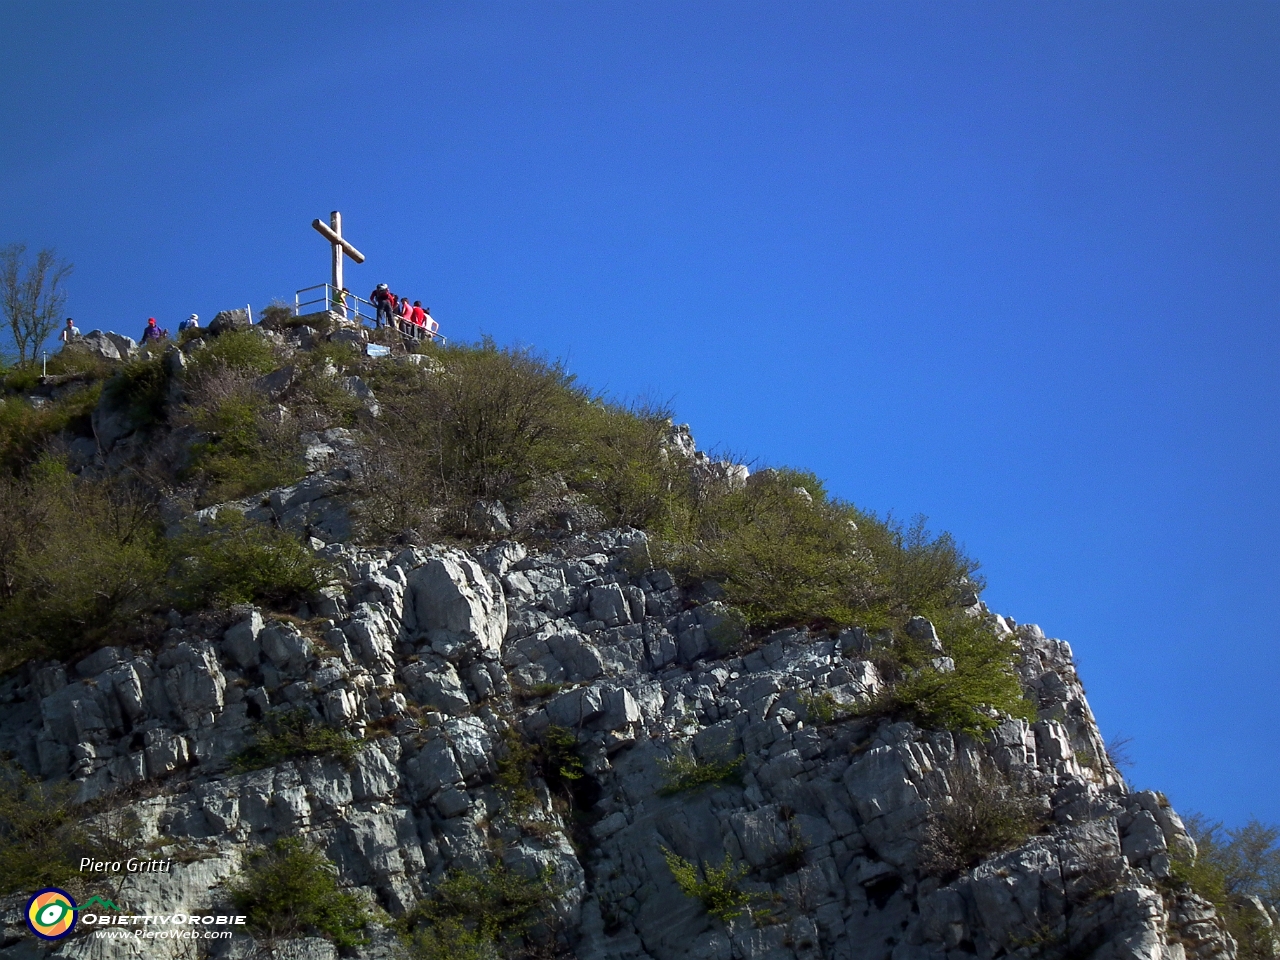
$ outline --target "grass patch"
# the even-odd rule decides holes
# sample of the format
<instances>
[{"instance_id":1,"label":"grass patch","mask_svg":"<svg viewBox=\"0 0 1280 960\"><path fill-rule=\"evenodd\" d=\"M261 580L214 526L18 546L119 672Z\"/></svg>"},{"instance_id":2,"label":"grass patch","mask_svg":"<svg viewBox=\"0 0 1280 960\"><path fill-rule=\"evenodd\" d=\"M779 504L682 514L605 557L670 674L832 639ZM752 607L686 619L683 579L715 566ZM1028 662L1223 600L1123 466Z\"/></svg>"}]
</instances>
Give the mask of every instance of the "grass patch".
<instances>
[{"instance_id":1,"label":"grass patch","mask_svg":"<svg viewBox=\"0 0 1280 960\"><path fill-rule=\"evenodd\" d=\"M739 883L745 875L745 870L735 867L727 853L721 867L706 866L700 871L698 866L667 849L662 847L664 858L678 886L686 896L699 900L708 914L726 923L741 915L749 906L750 896L740 889Z\"/></svg>"},{"instance_id":2,"label":"grass patch","mask_svg":"<svg viewBox=\"0 0 1280 960\"><path fill-rule=\"evenodd\" d=\"M670 796L708 786L727 784L741 784L741 766L745 758L740 756L730 760L700 760L683 753L676 753L671 758L658 760L663 782L658 791L661 796Z\"/></svg>"},{"instance_id":3,"label":"grass patch","mask_svg":"<svg viewBox=\"0 0 1280 960\"><path fill-rule=\"evenodd\" d=\"M228 889L234 906L244 914L255 933L269 939L307 935L323 936L341 947L353 947L368 941L361 933L370 918L359 898L338 888L336 868L317 850L296 837L287 837L252 855L247 870L229 884Z\"/></svg>"},{"instance_id":4,"label":"grass patch","mask_svg":"<svg viewBox=\"0 0 1280 960\"><path fill-rule=\"evenodd\" d=\"M345 732L318 721L305 709L299 709L269 714L255 732L253 743L231 759L232 771L239 773L274 766L288 760L318 756L335 758L346 764L353 762L359 742Z\"/></svg>"}]
</instances>

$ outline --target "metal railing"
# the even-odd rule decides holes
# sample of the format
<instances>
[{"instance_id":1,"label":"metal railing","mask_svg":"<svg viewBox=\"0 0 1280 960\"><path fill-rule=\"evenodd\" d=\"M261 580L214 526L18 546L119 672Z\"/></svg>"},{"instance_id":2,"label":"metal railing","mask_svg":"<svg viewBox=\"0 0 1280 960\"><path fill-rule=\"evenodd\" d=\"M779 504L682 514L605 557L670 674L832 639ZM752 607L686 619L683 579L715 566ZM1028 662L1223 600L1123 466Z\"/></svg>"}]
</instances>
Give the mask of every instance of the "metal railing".
<instances>
[{"instance_id":1,"label":"metal railing","mask_svg":"<svg viewBox=\"0 0 1280 960\"><path fill-rule=\"evenodd\" d=\"M349 292L344 295L329 283L325 283L295 291L294 315L299 316L307 312L317 312L327 310L345 318L376 329L379 325L376 306L367 300ZM422 327L392 315L391 326L403 336L416 342L433 341L444 345L448 340L438 332L438 324L433 318L429 321L435 328ZM318 292L313 298L304 300L303 295Z\"/></svg>"}]
</instances>

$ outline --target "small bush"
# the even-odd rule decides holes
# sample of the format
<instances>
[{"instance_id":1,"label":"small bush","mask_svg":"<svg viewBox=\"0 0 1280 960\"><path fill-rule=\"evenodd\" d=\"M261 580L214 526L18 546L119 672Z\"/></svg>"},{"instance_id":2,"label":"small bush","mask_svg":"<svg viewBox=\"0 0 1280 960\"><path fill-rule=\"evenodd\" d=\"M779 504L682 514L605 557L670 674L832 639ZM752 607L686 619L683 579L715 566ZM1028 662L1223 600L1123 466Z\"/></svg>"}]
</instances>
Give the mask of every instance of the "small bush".
<instances>
[{"instance_id":1,"label":"small bush","mask_svg":"<svg viewBox=\"0 0 1280 960\"><path fill-rule=\"evenodd\" d=\"M241 772L273 766L292 759L316 756L331 756L349 765L353 760L359 743L345 732L315 720L308 711L300 708L292 711L271 713L259 727L250 745L232 758L232 770Z\"/></svg>"},{"instance_id":2,"label":"small bush","mask_svg":"<svg viewBox=\"0 0 1280 960\"><path fill-rule=\"evenodd\" d=\"M353 947L367 941L360 932L371 919L358 897L338 889L336 868L318 851L296 837L278 839L272 846L251 856L249 868L228 886L232 902L247 917L249 926L258 934L271 939L307 935L325 936L341 947Z\"/></svg>"},{"instance_id":3,"label":"small bush","mask_svg":"<svg viewBox=\"0 0 1280 960\"><path fill-rule=\"evenodd\" d=\"M799 704L806 712L808 720L823 725L828 725L840 719L844 719L854 711L839 704L831 693L825 691L815 695L802 692L798 699Z\"/></svg>"},{"instance_id":4,"label":"small bush","mask_svg":"<svg viewBox=\"0 0 1280 960\"><path fill-rule=\"evenodd\" d=\"M1035 791L1026 782L1008 778L992 767L978 774L956 766L946 772L950 787L949 802L931 812L924 833L921 862L924 871L947 878L969 869L990 856L1017 847L1044 824L1046 813Z\"/></svg>"},{"instance_id":5,"label":"small bush","mask_svg":"<svg viewBox=\"0 0 1280 960\"><path fill-rule=\"evenodd\" d=\"M452 870L435 887L430 898L421 902L400 923L407 947L414 960L478 960L497 956L501 945L513 953L525 939L535 924L548 918L564 889L555 879L553 869L549 866L539 877L531 878L510 871L499 863L482 871Z\"/></svg>"},{"instance_id":6,"label":"small bush","mask_svg":"<svg viewBox=\"0 0 1280 960\"><path fill-rule=\"evenodd\" d=\"M663 847L662 852L678 886L685 895L699 900L708 914L727 923L743 913L749 904L750 896L738 887L746 871L735 867L727 853L723 864L719 867L706 866L699 875L699 867Z\"/></svg>"},{"instance_id":7,"label":"small bush","mask_svg":"<svg viewBox=\"0 0 1280 960\"><path fill-rule=\"evenodd\" d=\"M167 407L170 379L163 353L159 351L145 352L123 364L103 388L108 400L116 407L123 410L136 429L150 429L164 422L168 414Z\"/></svg>"},{"instance_id":8,"label":"small bush","mask_svg":"<svg viewBox=\"0 0 1280 960\"><path fill-rule=\"evenodd\" d=\"M141 491L124 482L79 480L68 473L62 461L48 458L39 461L24 480L0 479L0 666L11 667L32 653L65 657L101 641L151 607L164 590L164 547L156 529L153 505Z\"/></svg>"},{"instance_id":9,"label":"small bush","mask_svg":"<svg viewBox=\"0 0 1280 960\"><path fill-rule=\"evenodd\" d=\"M251 381L234 372L220 371L200 382L198 389L199 399L187 407L187 417L201 437L191 447L191 462L185 473L187 477L198 481L201 487L199 502L206 505L223 502L291 483L305 474L297 425L279 417L276 409Z\"/></svg>"},{"instance_id":10,"label":"small bush","mask_svg":"<svg viewBox=\"0 0 1280 960\"><path fill-rule=\"evenodd\" d=\"M1020 651L1012 639L1000 639L984 624L960 613L945 611L934 616L945 651L954 661L954 670L940 670L927 659L931 654L903 638L882 656L882 665L891 676L896 672L899 676L882 696L860 712L900 716L927 728L944 728L979 736L998 725L1000 714L1035 719L1035 708L1026 700L1015 666Z\"/></svg>"},{"instance_id":11,"label":"small bush","mask_svg":"<svg viewBox=\"0 0 1280 960\"><path fill-rule=\"evenodd\" d=\"M302 599L323 584L327 570L326 565L295 538L284 531L249 521L236 511L228 510L220 513L214 524L206 531L193 530L175 539L172 548L175 558L173 577L176 598L189 610L203 606L242 603L284 604Z\"/></svg>"},{"instance_id":12,"label":"small bush","mask_svg":"<svg viewBox=\"0 0 1280 960\"><path fill-rule=\"evenodd\" d=\"M683 753L677 753L668 759L660 759L659 764L663 782L658 792L664 796L670 796L687 791L699 789L705 786L729 783L741 784L741 766L745 758L740 756L730 760L700 760Z\"/></svg>"},{"instance_id":13,"label":"small bush","mask_svg":"<svg viewBox=\"0 0 1280 960\"><path fill-rule=\"evenodd\" d=\"M99 399L103 384L96 382L37 408L20 399L9 399L0 404L0 466L13 475L18 476L49 451L52 443L60 436L90 436L92 432L92 413Z\"/></svg>"},{"instance_id":14,"label":"small bush","mask_svg":"<svg viewBox=\"0 0 1280 960\"><path fill-rule=\"evenodd\" d=\"M215 337L206 338L205 346L190 355L186 375L189 381L213 374L219 370L228 370L244 374L259 375L269 373L279 365L275 349L267 338L255 330L227 331Z\"/></svg>"},{"instance_id":15,"label":"small bush","mask_svg":"<svg viewBox=\"0 0 1280 960\"><path fill-rule=\"evenodd\" d=\"M45 784L35 780L16 767L6 766L0 769L0 895L63 884L78 875L78 859L90 852L90 838L78 821L74 801L75 787L67 782Z\"/></svg>"},{"instance_id":16,"label":"small bush","mask_svg":"<svg viewBox=\"0 0 1280 960\"><path fill-rule=\"evenodd\" d=\"M517 812L524 812L536 803L536 795L532 784L540 777L552 792L570 802L577 802L584 791L585 770L574 731L553 724L544 733L540 741L526 741L513 729L508 729L503 738L503 750L497 762L496 786Z\"/></svg>"},{"instance_id":17,"label":"small bush","mask_svg":"<svg viewBox=\"0 0 1280 960\"><path fill-rule=\"evenodd\" d=\"M743 488L714 491L694 506L677 537L671 564L688 578L715 581L725 587L727 601L744 615L749 626L768 629L789 624L842 624L854 622L861 595L860 586L871 577L871 563L860 551L851 508L828 499L820 482L814 476L793 471L773 471L757 475Z\"/></svg>"}]
</instances>

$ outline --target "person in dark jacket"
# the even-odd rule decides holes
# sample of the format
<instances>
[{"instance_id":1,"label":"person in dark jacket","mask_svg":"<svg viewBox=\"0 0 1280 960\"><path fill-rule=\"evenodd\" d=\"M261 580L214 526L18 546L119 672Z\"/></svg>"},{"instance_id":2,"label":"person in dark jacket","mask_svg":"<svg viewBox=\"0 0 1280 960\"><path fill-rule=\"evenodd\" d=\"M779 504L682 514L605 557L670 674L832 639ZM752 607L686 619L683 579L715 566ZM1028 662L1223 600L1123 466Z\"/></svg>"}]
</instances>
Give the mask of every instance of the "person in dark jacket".
<instances>
[{"instance_id":1,"label":"person in dark jacket","mask_svg":"<svg viewBox=\"0 0 1280 960\"><path fill-rule=\"evenodd\" d=\"M161 341L165 336L164 331L158 327L155 318L149 318L141 339L144 344Z\"/></svg>"},{"instance_id":2,"label":"person in dark jacket","mask_svg":"<svg viewBox=\"0 0 1280 960\"><path fill-rule=\"evenodd\" d=\"M385 322L389 326L391 322L393 305L392 296L386 283L378 285L370 296L370 300L376 308L376 326L380 329Z\"/></svg>"}]
</instances>

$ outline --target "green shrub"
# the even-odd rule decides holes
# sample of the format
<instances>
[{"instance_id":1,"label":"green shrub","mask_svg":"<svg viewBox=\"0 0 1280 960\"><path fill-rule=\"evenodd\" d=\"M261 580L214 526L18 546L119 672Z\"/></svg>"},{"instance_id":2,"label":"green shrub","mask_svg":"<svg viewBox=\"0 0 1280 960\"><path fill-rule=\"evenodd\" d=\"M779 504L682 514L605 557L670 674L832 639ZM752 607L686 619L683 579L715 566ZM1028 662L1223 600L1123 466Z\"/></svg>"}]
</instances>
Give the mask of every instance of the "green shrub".
<instances>
[{"instance_id":1,"label":"green shrub","mask_svg":"<svg viewBox=\"0 0 1280 960\"><path fill-rule=\"evenodd\" d=\"M191 446L191 463L185 474L199 481L202 487L201 504L219 503L294 482L305 474L296 425L268 417L273 409L266 396L245 379L215 376L212 381L207 381L201 401L188 407L188 417L202 438ZM215 381L221 389L210 389Z\"/></svg>"},{"instance_id":2,"label":"green shrub","mask_svg":"<svg viewBox=\"0 0 1280 960\"><path fill-rule=\"evenodd\" d=\"M496 786L517 812L522 812L535 805L536 795L532 785L540 777L552 792L573 803L585 777L584 763L579 753L577 739L573 731L553 724L543 734L539 741L525 741L513 727L503 735L503 750L497 762Z\"/></svg>"},{"instance_id":3,"label":"green shrub","mask_svg":"<svg viewBox=\"0 0 1280 960\"><path fill-rule=\"evenodd\" d=\"M745 758L741 756L727 760L698 760L690 755L679 752L668 758L658 760L663 782L658 791L660 795L669 796L706 786L730 783L741 784L741 766Z\"/></svg>"},{"instance_id":4,"label":"green shrub","mask_svg":"<svg viewBox=\"0 0 1280 960\"><path fill-rule=\"evenodd\" d=\"M234 771L241 772L269 767L293 759L317 756L330 756L350 765L354 758L359 743L345 732L318 721L304 708L270 713L255 732L251 744L232 758L231 764Z\"/></svg>"},{"instance_id":5,"label":"green shrub","mask_svg":"<svg viewBox=\"0 0 1280 960\"><path fill-rule=\"evenodd\" d=\"M415 930L405 936L406 953L415 960L496 960L500 955L496 943L474 929L469 929L457 920L446 918Z\"/></svg>"},{"instance_id":6,"label":"green shrub","mask_svg":"<svg viewBox=\"0 0 1280 960\"><path fill-rule=\"evenodd\" d=\"M890 688L862 712L900 716L927 728L944 728L979 736L998 725L1000 714L1035 720L1035 708L1026 698L1015 666L1020 652L1012 638L998 638L986 625L959 612L934 613L945 653L954 661L954 670L938 670L928 658L933 655L903 638L883 654L881 664L891 679Z\"/></svg>"},{"instance_id":7,"label":"green shrub","mask_svg":"<svg viewBox=\"0 0 1280 960\"><path fill-rule=\"evenodd\" d=\"M103 388L101 382L95 382L37 408L19 398L6 399L0 405L0 467L15 475L20 474L49 450L51 442L58 436L88 436L92 434L91 417Z\"/></svg>"},{"instance_id":8,"label":"green shrub","mask_svg":"<svg viewBox=\"0 0 1280 960\"><path fill-rule=\"evenodd\" d=\"M206 333L204 346L190 354L186 374L188 380L210 375L219 369L260 376L273 371L278 365L276 350L270 341L257 330L226 331L215 337L209 337Z\"/></svg>"},{"instance_id":9,"label":"green shrub","mask_svg":"<svg viewBox=\"0 0 1280 960\"><path fill-rule=\"evenodd\" d=\"M61 460L46 458L38 462L25 479L0 478L0 650L0 665L10 667L33 653L48 656L69 656L109 637L156 603L164 591L165 549L157 530L153 505L142 491L124 482L84 480L71 476Z\"/></svg>"},{"instance_id":10,"label":"green shrub","mask_svg":"<svg viewBox=\"0 0 1280 960\"><path fill-rule=\"evenodd\" d=\"M337 888L337 870L320 852L296 837L278 839L273 845L252 855L248 869L227 887L233 903L247 918L249 925L257 934L271 939L307 935L322 935L341 947L352 947L367 941L360 932L371 919L359 898Z\"/></svg>"},{"instance_id":11,"label":"green shrub","mask_svg":"<svg viewBox=\"0 0 1280 960\"><path fill-rule=\"evenodd\" d=\"M175 559L172 573L175 598L188 609L197 609L203 606L242 603L284 604L300 600L323 584L327 571L327 565L288 532L247 520L235 510L226 510L219 513L216 521L205 531L193 530L175 539L171 546Z\"/></svg>"},{"instance_id":12,"label":"green shrub","mask_svg":"<svg viewBox=\"0 0 1280 960\"><path fill-rule=\"evenodd\" d=\"M926 825L922 845L921 866L927 872L945 878L953 877L995 854L1017 847L1045 824L1047 811L1031 785L1021 780L1007 777L991 766L978 773L957 766L946 771L949 788L949 802L932 810Z\"/></svg>"},{"instance_id":13,"label":"green shrub","mask_svg":"<svg viewBox=\"0 0 1280 960\"><path fill-rule=\"evenodd\" d=\"M580 410L581 460L567 475L570 487L587 495L591 503L602 511L611 526L630 526L658 531L669 531L682 511L681 500L689 495L690 477L688 470L669 455L663 445L670 424L670 412L666 409L641 406L628 407L598 401L585 403Z\"/></svg>"},{"instance_id":14,"label":"green shrub","mask_svg":"<svg viewBox=\"0 0 1280 960\"><path fill-rule=\"evenodd\" d=\"M824 691L817 694L801 693L798 699L799 704L807 714L806 720L823 725L828 725L839 720L844 719L854 712L851 708L839 704L830 692Z\"/></svg>"},{"instance_id":15,"label":"green shrub","mask_svg":"<svg viewBox=\"0 0 1280 960\"><path fill-rule=\"evenodd\" d=\"M749 904L750 896L738 887L746 870L735 868L727 852L723 864L719 867L705 866L701 873L696 865L667 849L661 848L668 866L682 892L687 896L699 900L708 914L727 923L743 913Z\"/></svg>"},{"instance_id":16,"label":"green shrub","mask_svg":"<svg viewBox=\"0 0 1280 960\"><path fill-rule=\"evenodd\" d=\"M151 429L166 421L168 416L167 401L169 393L170 379L163 353L159 351L147 351L124 363L103 387L109 403L123 410L136 429Z\"/></svg>"},{"instance_id":17,"label":"green shrub","mask_svg":"<svg viewBox=\"0 0 1280 960\"><path fill-rule=\"evenodd\" d=\"M564 892L564 887L556 882L553 868L549 867L538 877L531 878L512 872L499 863L482 871L452 870L436 885L428 899L421 902L400 923L410 955L416 960L472 960L495 957L501 952L515 955L535 924L550 917L556 901Z\"/></svg>"},{"instance_id":18,"label":"green shrub","mask_svg":"<svg viewBox=\"0 0 1280 960\"><path fill-rule=\"evenodd\" d=\"M90 854L90 838L78 821L74 800L76 789L70 782L41 783L15 767L6 764L0 771L0 895L33 890L52 885L60 885L77 876L79 857Z\"/></svg>"},{"instance_id":19,"label":"green shrub","mask_svg":"<svg viewBox=\"0 0 1280 960\"><path fill-rule=\"evenodd\" d=\"M1246 898L1257 897L1273 909L1280 908L1280 827L1253 819L1238 829L1224 829L1222 824L1196 814L1187 819L1186 826L1197 847L1196 855L1176 846L1170 849L1174 881L1189 885L1193 891L1213 904L1228 931L1237 942L1239 960L1272 960L1276 955L1271 938L1272 932Z\"/></svg>"},{"instance_id":20,"label":"green shrub","mask_svg":"<svg viewBox=\"0 0 1280 960\"><path fill-rule=\"evenodd\" d=\"M860 552L852 508L829 500L820 482L814 476L793 471L774 471L756 476L745 488L717 490L693 505L673 546L672 565L690 579L716 581L724 586L727 601L743 613L749 626L767 629L789 624L854 623L863 585L871 575L870 561Z\"/></svg>"}]
</instances>

